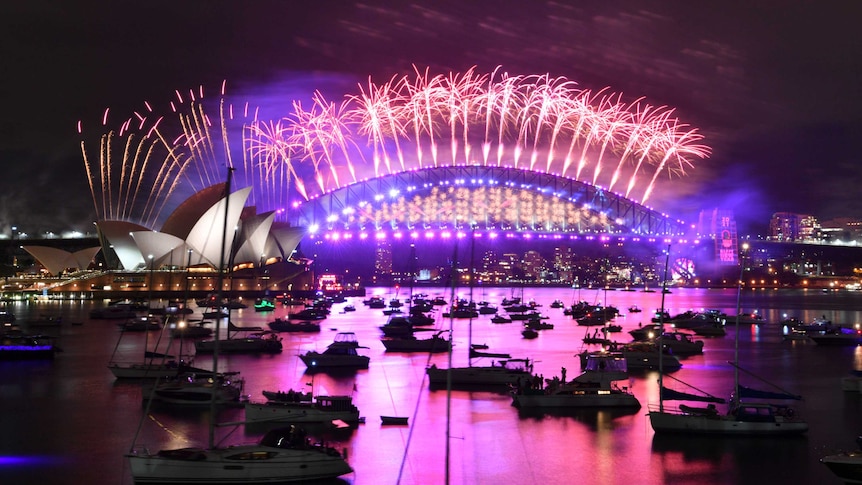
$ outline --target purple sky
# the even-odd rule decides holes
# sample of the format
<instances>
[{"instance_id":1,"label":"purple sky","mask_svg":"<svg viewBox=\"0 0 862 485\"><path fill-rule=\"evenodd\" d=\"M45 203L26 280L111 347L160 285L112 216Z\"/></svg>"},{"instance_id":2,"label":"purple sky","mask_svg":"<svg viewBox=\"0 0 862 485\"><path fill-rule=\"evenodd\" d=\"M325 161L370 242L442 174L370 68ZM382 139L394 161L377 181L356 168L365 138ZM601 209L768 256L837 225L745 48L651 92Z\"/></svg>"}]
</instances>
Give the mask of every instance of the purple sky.
<instances>
[{"instance_id":1,"label":"purple sky","mask_svg":"<svg viewBox=\"0 0 862 485\"><path fill-rule=\"evenodd\" d=\"M377 82L412 72L414 64L435 73L460 72L476 64L483 73L500 66L511 74L549 74L568 78L593 91L607 86L632 100L643 95L652 104L674 106L678 117L700 130L714 153L653 202L656 207L689 220L699 209L732 208L743 225L761 233L771 212L784 211L808 213L823 219L844 216L862 219L862 202L856 194L862 178L859 150L852 148L862 134L862 40L856 24L862 16L862 3L849 1L792 2L772 1L654 2L631 0L593 2L440 0L424 2L394 1L187 1L111 2L34 0L1 4L0 50L4 67L0 83L3 111L0 121L0 152L5 176L0 181L0 234L13 224L31 232L91 228L95 217L76 132L77 120L98 120L105 108L129 114L145 101L167 103L176 89L186 90L201 85L217 88L226 79L235 93L256 97L283 96L283 92L330 88L344 95L370 76Z\"/></svg>"}]
</instances>

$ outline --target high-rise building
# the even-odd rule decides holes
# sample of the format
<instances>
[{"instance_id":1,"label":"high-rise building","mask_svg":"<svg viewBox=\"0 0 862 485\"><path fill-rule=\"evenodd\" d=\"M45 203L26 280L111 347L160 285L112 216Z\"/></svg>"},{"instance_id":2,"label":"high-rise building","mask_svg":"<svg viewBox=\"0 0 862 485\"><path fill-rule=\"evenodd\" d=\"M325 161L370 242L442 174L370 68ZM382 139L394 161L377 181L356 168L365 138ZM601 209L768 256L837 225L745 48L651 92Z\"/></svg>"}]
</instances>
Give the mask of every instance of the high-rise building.
<instances>
[{"instance_id":1,"label":"high-rise building","mask_svg":"<svg viewBox=\"0 0 862 485\"><path fill-rule=\"evenodd\" d=\"M573 279L574 253L572 248L568 246L560 246L554 248L553 258L553 265L557 275L558 281L563 282L571 282Z\"/></svg>"},{"instance_id":2,"label":"high-rise building","mask_svg":"<svg viewBox=\"0 0 862 485\"><path fill-rule=\"evenodd\" d=\"M770 221L767 240L779 242L813 242L822 239L821 236L820 224L814 216L803 214L784 212L774 213Z\"/></svg>"},{"instance_id":3,"label":"high-rise building","mask_svg":"<svg viewBox=\"0 0 862 485\"><path fill-rule=\"evenodd\" d=\"M538 251L530 250L523 255L522 264L525 278L538 282L543 280L546 269L546 260Z\"/></svg>"},{"instance_id":4,"label":"high-rise building","mask_svg":"<svg viewBox=\"0 0 862 485\"><path fill-rule=\"evenodd\" d=\"M824 242L833 243L845 243L862 242L862 221L857 219L845 218L837 218L821 222L821 236Z\"/></svg>"},{"instance_id":5,"label":"high-rise building","mask_svg":"<svg viewBox=\"0 0 862 485\"><path fill-rule=\"evenodd\" d=\"M379 281L388 281L392 274L392 264L393 260L391 244L387 242L382 241L379 242L375 252L375 263L374 267L375 273L375 278Z\"/></svg>"}]
</instances>

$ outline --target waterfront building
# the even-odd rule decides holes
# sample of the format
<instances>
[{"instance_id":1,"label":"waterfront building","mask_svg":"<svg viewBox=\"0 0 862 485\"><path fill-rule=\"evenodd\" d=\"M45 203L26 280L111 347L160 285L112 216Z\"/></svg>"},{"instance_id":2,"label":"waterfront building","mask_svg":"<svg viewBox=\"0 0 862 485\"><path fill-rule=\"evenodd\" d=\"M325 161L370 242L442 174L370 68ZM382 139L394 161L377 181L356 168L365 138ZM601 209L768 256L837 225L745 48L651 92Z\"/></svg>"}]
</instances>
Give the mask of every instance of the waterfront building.
<instances>
[{"instance_id":1,"label":"waterfront building","mask_svg":"<svg viewBox=\"0 0 862 485\"><path fill-rule=\"evenodd\" d=\"M820 224L814 216L787 212L778 212L773 214L770 220L767 240L779 242L813 242L821 240Z\"/></svg>"}]
</instances>

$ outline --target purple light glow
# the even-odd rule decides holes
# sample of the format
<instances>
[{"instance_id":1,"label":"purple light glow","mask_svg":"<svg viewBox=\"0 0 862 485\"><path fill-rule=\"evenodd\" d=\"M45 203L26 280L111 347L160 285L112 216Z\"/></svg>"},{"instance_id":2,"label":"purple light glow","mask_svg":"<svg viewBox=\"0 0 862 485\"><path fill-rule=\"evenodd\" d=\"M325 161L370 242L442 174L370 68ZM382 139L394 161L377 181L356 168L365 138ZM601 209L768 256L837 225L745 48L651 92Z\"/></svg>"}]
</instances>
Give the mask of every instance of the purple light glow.
<instances>
[{"instance_id":1,"label":"purple light glow","mask_svg":"<svg viewBox=\"0 0 862 485\"><path fill-rule=\"evenodd\" d=\"M0 455L0 469L9 467L28 466L42 465L60 462L62 460L58 457L40 456L22 456Z\"/></svg>"},{"instance_id":2,"label":"purple light glow","mask_svg":"<svg viewBox=\"0 0 862 485\"><path fill-rule=\"evenodd\" d=\"M567 235L557 234L507 232L502 234L492 231L474 231L468 232L461 230L452 231L448 230L443 230L438 233L432 230L406 232L399 230L388 231L380 230L374 233L374 238L381 241L391 238L399 240L407 239L416 240L422 238L430 240L440 237L446 239L454 237L460 239L471 237L478 239L486 238L495 240L501 237L512 240L520 239L529 241L534 239L543 240L553 240L557 241L566 239L574 241L580 240L622 244L627 242L636 243L643 242L669 244L675 243L682 244L693 244L697 245L701 243L700 239L690 240L682 238L675 240L668 238L663 239L619 236L604 234L587 236L571 234ZM334 231L310 235L311 239L321 239L332 242L346 241L358 238L364 241L370 237L369 233L365 232L354 233L346 230L342 232Z\"/></svg>"}]
</instances>

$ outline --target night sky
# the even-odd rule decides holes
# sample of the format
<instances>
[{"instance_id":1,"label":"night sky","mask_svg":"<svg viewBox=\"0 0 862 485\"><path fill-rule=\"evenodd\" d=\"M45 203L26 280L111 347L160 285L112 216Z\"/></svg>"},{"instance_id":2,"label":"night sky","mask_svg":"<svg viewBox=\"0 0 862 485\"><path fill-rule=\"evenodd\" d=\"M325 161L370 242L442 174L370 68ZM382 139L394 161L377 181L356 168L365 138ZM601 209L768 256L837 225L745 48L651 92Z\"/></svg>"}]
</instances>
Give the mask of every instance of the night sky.
<instances>
[{"instance_id":1,"label":"night sky","mask_svg":"<svg viewBox=\"0 0 862 485\"><path fill-rule=\"evenodd\" d=\"M499 66L511 74L549 74L574 80L583 88L597 90L607 86L630 101L642 96L650 103L675 107L677 118L699 129L713 154L654 197L653 206L689 221L700 209L733 208L744 232L764 233L769 215L778 211L803 212L825 220L836 217L862 218L862 200L858 195L862 169L858 144L862 138L862 37L858 30L862 1L775 1L653 2L634 0L588 2L548 1L249 1L182 1L110 2L33 0L0 4L2 58L0 136L0 235L16 224L26 232L90 230L96 217L79 146L77 120L98 121L106 108L129 114L145 101L167 103L175 92L203 85L216 89L226 80L231 94L275 103L319 89L338 95L355 92L355 85L412 73L415 65L439 75L475 67L485 73Z\"/></svg>"}]
</instances>

